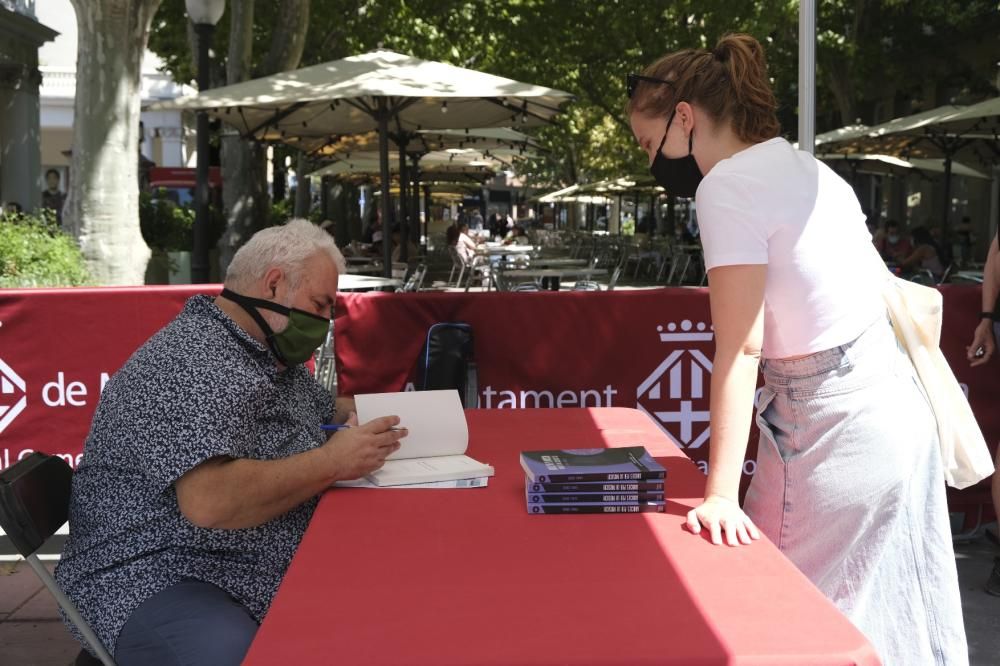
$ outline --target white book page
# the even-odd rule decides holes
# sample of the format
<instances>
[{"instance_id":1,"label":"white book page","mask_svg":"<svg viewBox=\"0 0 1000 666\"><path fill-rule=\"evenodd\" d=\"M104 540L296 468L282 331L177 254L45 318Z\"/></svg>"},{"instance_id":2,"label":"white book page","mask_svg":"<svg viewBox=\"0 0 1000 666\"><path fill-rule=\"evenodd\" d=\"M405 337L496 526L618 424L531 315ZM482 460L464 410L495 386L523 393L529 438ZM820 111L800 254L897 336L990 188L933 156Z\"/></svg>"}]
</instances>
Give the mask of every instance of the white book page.
<instances>
[{"instance_id":1,"label":"white book page","mask_svg":"<svg viewBox=\"0 0 1000 666\"><path fill-rule=\"evenodd\" d=\"M394 460L465 454L468 446L468 428L458 391L453 390L419 391L355 395L358 422L363 424L375 418L393 415L400 416L400 426L408 429L408 436L401 441L400 449L388 456L387 460Z\"/></svg>"},{"instance_id":2,"label":"white book page","mask_svg":"<svg viewBox=\"0 0 1000 666\"><path fill-rule=\"evenodd\" d=\"M494 475L494 469L467 456L461 455L453 455L424 458L387 461L382 468L369 475L368 479L380 486L388 486L454 479L482 477L490 477Z\"/></svg>"},{"instance_id":3,"label":"white book page","mask_svg":"<svg viewBox=\"0 0 1000 666\"><path fill-rule=\"evenodd\" d=\"M477 477L466 479L458 479L443 481L437 481L389 486L379 486L366 477L360 479L336 482L334 486L338 488L355 488L378 489L382 488L403 489L462 489L487 487L489 477Z\"/></svg>"}]
</instances>

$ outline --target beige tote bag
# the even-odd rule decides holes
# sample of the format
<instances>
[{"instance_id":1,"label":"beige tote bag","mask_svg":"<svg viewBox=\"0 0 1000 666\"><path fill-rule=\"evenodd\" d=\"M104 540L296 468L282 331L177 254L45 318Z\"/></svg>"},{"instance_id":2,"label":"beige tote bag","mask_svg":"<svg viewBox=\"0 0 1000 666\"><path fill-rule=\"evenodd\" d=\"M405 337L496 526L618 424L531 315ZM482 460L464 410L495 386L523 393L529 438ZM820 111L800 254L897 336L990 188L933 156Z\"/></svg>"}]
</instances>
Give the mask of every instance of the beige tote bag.
<instances>
[{"instance_id":1,"label":"beige tote bag","mask_svg":"<svg viewBox=\"0 0 1000 666\"><path fill-rule=\"evenodd\" d=\"M896 336L909 355L936 418L946 482L950 486L959 489L974 485L994 472L993 462L981 431L961 386L940 349L940 340L942 325L943 300L940 292L936 289L898 278L889 273L883 294Z\"/></svg>"}]
</instances>

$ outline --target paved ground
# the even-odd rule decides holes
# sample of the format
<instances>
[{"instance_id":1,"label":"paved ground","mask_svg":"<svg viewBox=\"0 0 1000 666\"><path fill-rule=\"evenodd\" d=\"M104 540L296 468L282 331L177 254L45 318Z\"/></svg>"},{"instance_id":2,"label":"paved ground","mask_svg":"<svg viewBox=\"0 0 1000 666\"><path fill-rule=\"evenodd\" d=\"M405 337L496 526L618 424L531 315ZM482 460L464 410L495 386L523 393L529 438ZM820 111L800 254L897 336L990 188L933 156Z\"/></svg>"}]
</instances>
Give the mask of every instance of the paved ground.
<instances>
[{"instance_id":1,"label":"paved ground","mask_svg":"<svg viewBox=\"0 0 1000 666\"><path fill-rule=\"evenodd\" d=\"M26 564L0 563L0 666L70 666L79 650L79 646L69 635L59 620L55 601ZM956 547L956 552L972 666L994 666L1000 662L1000 597L989 596L982 591L982 586L989 574L994 556L1000 554L1000 549L992 539L984 538Z\"/></svg>"}]
</instances>

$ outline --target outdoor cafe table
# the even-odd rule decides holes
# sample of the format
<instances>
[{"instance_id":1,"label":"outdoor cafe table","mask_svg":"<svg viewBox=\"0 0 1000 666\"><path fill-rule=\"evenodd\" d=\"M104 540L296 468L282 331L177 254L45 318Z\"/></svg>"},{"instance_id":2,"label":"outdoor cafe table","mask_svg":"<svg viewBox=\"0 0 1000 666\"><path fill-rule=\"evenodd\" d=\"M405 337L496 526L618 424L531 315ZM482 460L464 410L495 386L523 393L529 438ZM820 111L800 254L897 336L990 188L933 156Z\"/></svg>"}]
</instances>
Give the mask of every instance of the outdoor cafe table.
<instances>
[{"instance_id":1,"label":"outdoor cafe table","mask_svg":"<svg viewBox=\"0 0 1000 666\"><path fill-rule=\"evenodd\" d=\"M546 268L508 269L503 272L504 276L516 278L541 278L548 283L548 289L557 292L560 288L560 280L565 278L580 277L590 279L594 276L606 276L609 272L605 269L595 269L588 266L574 268Z\"/></svg>"},{"instance_id":2,"label":"outdoor cafe table","mask_svg":"<svg viewBox=\"0 0 1000 666\"><path fill-rule=\"evenodd\" d=\"M369 291L393 288L398 288L403 286L403 281L399 279L350 274L340 275L338 281L338 291Z\"/></svg>"},{"instance_id":3,"label":"outdoor cafe table","mask_svg":"<svg viewBox=\"0 0 1000 666\"><path fill-rule=\"evenodd\" d=\"M382 274L383 270L382 266L377 264L358 264L356 265L348 265L346 271L347 274L354 275L368 275L377 276Z\"/></svg>"},{"instance_id":4,"label":"outdoor cafe table","mask_svg":"<svg viewBox=\"0 0 1000 666\"><path fill-rule=\"evenodd\" d=\"M325 493L246 658L244 666L323 663L473 665L552 664L785 665L878 665L872 646L769 541L763 540L741 547L715 546L682 528L686 514L703 496L705 477L647 416L632 409L468 410L469 455L496 467L488 488L435 490L339 488ZM522 449L612 447L643 444L667 468L666 513L610 515L528 515L525 506L524 476L517 457Z\"/></svg>"},{"instance_id":5,"label":"outdoor cafe table","mask_svg":"<svg viewBox=\"0 0 1000 666\"><path fill-rule=\"evenodd\" d=\"M534 268L574 267L586 266L590 263L587 259L579 258L532 258L529 265Z\"/></svg>"},{"instance_id":6,"label":"outdoor cafe table","mask_svg":"<svg viewBox=\"0 0 1000 666\"><path fill-rule=\"evenodd\" d=\"M476 252L479 254L493 256L499 256L523 254L529 254L535 250L534 246L526 245L512 245L480 245L476 247Z\"/></svg>"}]
</instances>

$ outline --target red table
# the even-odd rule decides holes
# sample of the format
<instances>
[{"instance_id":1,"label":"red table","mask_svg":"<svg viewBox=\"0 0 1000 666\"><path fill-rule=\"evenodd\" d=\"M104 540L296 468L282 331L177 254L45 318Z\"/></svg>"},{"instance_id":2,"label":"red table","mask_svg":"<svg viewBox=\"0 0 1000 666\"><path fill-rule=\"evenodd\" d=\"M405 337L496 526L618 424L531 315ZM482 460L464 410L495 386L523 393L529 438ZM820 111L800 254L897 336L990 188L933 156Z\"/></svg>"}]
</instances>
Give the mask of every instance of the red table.
<instances>
[{"instance_id":1,"label":"red table","mask_svg":"<svg viewBox=\"0 0 1000 666\"><path fill-rule=\"evenodd\" d=\"M250 665L339 663L344 664L728 664L847 665L880 663L863 636L766 540L741 548L717 547L681 528L686 514L703 492L704 477L646 416L628 408L503 411L469 410L470 456L495 465L496 476L485 490L396 490L338 489L325 494L244 663ZM667 467L667 513L620 515L529 515L525 511L523 477L517 454L523 449L617 446L643 444Z\"/></svg>"}]
</instances>

